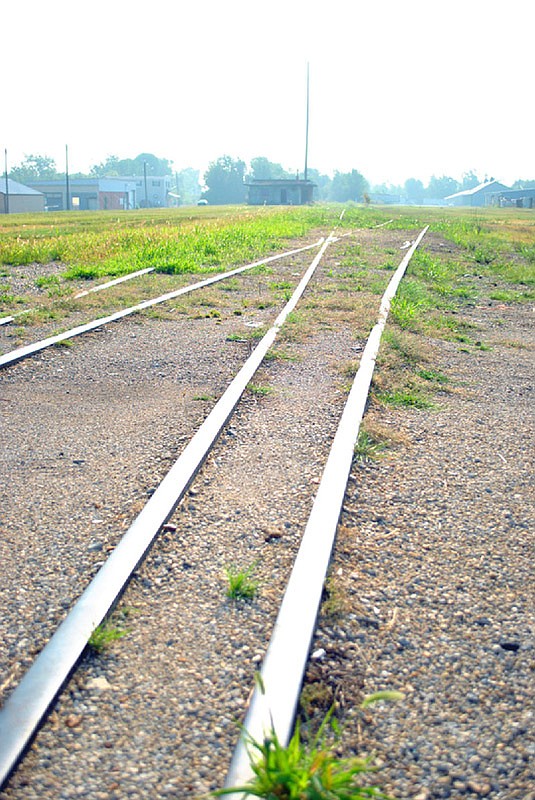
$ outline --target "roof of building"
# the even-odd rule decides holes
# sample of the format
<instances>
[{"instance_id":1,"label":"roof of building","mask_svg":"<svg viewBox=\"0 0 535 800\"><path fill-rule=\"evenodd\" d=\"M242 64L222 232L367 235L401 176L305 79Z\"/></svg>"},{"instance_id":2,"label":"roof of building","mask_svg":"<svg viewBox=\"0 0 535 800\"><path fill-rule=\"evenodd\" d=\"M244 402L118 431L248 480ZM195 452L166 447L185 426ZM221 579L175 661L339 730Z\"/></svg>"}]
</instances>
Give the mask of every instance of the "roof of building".
<instances>
[{"instance_id":1,"label":"roof of building","mask_svg":"<svg viewBox=\"0 0 535 800\"><path fill-rule=\"evenodd\" d=\"M528 197L535 197L535 188L523 188L525 189L503 190L499 190L493 194L499 195L505 199L518 199Z\"/></svg>"},{"instance_id":2,"label":"roof of building","mask_svg":"<svg viewBox=\"0 0 535 800\"><path fill-rule=\"evenodd\" d=\"M494 179L490 180L482 183L473 188L461 191L448 196L444 199L448 200L464 196L472 196L479 193L483 191L489 191L493 188L499 189L501 188L506 189L507 187Z\"/></svg>"},{"instance_id":3,"label":"roof of building","mask_svg":"<svg viewBox=\"0 0 535 800\"><path fill-rule=\"evenodd\" d=\"M17 182L9 178L8 179L8 189L9 195L37 195L41 196L42 193L32 188ZM0 194L6 195L5 178L0 178Z\"/></svg>"}]
</instances>

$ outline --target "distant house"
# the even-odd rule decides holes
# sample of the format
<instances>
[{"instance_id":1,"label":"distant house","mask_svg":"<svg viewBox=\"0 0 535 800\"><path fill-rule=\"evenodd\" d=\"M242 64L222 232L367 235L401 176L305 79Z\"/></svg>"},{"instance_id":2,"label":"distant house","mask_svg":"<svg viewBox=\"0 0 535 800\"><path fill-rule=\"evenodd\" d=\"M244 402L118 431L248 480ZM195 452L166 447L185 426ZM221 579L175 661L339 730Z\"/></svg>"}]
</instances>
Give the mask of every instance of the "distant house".
<instances>
[{"instance_id":1,"label":"distant house","mask_svg":"<svg viewBox=\"0 0 535 800\"><path fill-rule=\"evenodd\" d=\"M31 186L44 194L46 198L46 209L51 211L74 210L125 210L142 207L167 207L171 180L169 176L158 176L142 177L134 176L130 177L98 178L72 178L69 182L69 203L67 199L66 179L44 180L32 182Z\"/></svg>"},{"instance_id":2,"label":"distant house","mask_svg":"<svg viewBox=\"0 0 535 800\"><path fill-rule=\"evenodd\" d=\"M45 197L43 193L32 188L19 183L11 179L7 178L7 192L5 177L0 177L0 213L33 213L45 211Z\"/></svg>"},{"instance_id":3,"label":"distant house","mask_svg":"<svg viewBox=\"0 0 535 800\"><path fill-rule=\"evenodd\" d=\"M128 182L131 187L135 192L135 207L168 207L170 202L169 194L172 190L172 180L170 176L157 176L149 175L145 180L144 176L136 176L113 179L121 181Z\"/></svg>"},{"instance_id":4,"label":"distant house","mask_svg":"<svg viewBox=\"0 0 535 800\"><path fill-rule=\"evenodd\" d=\"M458 206L483 206L488 205L491 194L499 191L506 190L508 187L493 179L492 180L484 182L473 188L458 192L446 197L445 200L448 204Z\"/></svg>"},{"instance_id":5,"label":"distant house","mask_svg":"<svg viewBox=\"0 0 535 800\"><path fill-rule=\"evenodd\" d=\"M304 205L313 201L313 192L316 184L309 180L297 179L254 179L246 185L247 196L245 201L250 205Z\"/></svg>"}]
</instances>

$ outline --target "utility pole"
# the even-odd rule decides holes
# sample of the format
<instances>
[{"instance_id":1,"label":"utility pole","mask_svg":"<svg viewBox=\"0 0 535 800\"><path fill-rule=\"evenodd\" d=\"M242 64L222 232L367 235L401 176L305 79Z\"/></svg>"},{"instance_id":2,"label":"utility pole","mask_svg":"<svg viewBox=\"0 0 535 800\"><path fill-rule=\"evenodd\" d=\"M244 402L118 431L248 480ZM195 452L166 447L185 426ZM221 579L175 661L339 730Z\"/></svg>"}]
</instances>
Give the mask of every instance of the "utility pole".
<instances>
[{"instance_id":1,"label":"utility pole","mask_svg":"<svg viewBox=\"0 0 535 800\"><path fill-rule=\"evenodd\" d=\"M306 181L308 178L308 145L309 123L309 64L307 61L306 93L306 130L305 153L304 180Z\"/></svg>"},{"instance_id":2,"label":"utility pole","mask_svg":"<svg viewBox=\"0 0 535 800\"><path fill-rule=\"evenodd\" d=\"M65 145L66 161L66 208L69 212L71 209L70 196L69 175L68 152L68 145Z\"/></svg>"},{"instance_id":3,"label":"utility pole","mask_svg":"<svg viewBox=\"0 0 535 800\"><path fill-rule=\"evenodd\" d=\"M4 209L4 213L7 214L9 213L9 193L8 170L7 147L5 150L5 192Z\"/></svg>"},{"instance_id":4,"label":"utility pole","mask_svg":"<svg viewBox=\"0 0 535 800\"><path fill-rule=\"evenodd\" d=\"M144 180L145 202L145 207L149 207L148 199L147 180L147 163L148 162L144 161Z\"/></svg>"}]
</instances>

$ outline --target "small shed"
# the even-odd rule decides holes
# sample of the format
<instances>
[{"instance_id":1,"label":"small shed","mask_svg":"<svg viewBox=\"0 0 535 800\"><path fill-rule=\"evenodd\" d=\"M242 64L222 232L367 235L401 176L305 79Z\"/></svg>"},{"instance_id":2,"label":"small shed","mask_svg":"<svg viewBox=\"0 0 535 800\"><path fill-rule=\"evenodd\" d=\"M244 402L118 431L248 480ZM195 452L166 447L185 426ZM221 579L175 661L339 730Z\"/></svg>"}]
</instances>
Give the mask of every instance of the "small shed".
<instances>
[{"instance_id":1,"label":"small shed","mask_svg":"<svg viewBox=\"0 0 535 800\"><path fill-rule=\"evenodd\" d=\"M496 206L535 209L535 188L525 188L521 189L509 190L494 192L488 196L488 204Z\"/></svg>"},{"instance_id":2,"label":"small shed","mask_svg":"<svg viewBox=\"0 0 535 800\"><path fill-rule=\"evenodd\" d=\"M7 191L5 177L0 177L0 213L33 213L45 211L45 195L38 191L15 181L9 178L7 180Z\"/></svg>"},{"instance_id":3,"label":"small shed","mask_svg":"<svg viewBox=\"0 0 535 800\"><path fill-rule=\"evenodd\" d=\"M254 179L246 185L247 194L246 201L249 205L303 205L313 202L313 191L316 185L313 181L296 178L297 179Z\"/></svg>"},{"instance_id":4,"label":"small shed","mask_svg":"<svg viewBox=\"0 0 535 800\"><path fill-rule=\"evenodd\" d=\"M493 179L484 182L473 188L458 192L446 197L444 202L457 206L484 206L488 204L488 199L491 194L499 191L506 190L508 187Z\"/></svg>"}]
</instances>

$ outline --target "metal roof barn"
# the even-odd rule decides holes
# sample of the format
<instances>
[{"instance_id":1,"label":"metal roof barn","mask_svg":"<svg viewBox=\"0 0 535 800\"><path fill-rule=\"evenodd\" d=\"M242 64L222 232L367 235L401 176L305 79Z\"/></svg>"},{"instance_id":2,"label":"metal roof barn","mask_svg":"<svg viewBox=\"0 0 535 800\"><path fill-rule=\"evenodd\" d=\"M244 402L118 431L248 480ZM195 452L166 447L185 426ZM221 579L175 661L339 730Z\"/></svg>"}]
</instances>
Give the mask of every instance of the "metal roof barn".
<instances>
[{"instance_id":1,"label":"metal roof barn","mask_svg":"<svg viewBox=\"0 0 535 800\"><path fill-rule=\"evenodd\" d=\"M33 213L45 211L45 198L44 194L32 188L17 182L9 178L7 180L7 193L6 190L6 181L3 176L0 180L0 213Z\"/></svg>"},{"instance_id":2,"label":"metal roof barn","mask_svg":"<svg viewBox=\"0 0 535 800\"><path fill-rule=\"evenodd\" d=\"M493 179L492 180L484 182L473 188L458 192L446 197L445 201L452 205L459 206L484 206L488 204L488 198L491 193L507 189L508 187Z\"/></svg>"}]
</instances>

